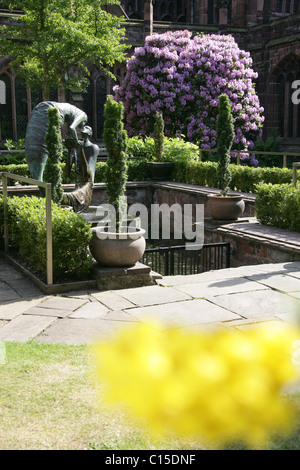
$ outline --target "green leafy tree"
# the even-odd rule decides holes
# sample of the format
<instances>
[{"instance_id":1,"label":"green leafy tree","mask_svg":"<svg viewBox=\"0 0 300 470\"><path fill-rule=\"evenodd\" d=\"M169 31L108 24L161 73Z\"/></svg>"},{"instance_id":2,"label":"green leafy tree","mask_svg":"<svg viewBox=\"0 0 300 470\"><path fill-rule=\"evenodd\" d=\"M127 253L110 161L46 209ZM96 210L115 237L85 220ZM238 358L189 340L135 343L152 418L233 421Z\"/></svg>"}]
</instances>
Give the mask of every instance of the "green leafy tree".
<instances>
[{"instance_id":1,"label":"green leafy tree","mask_svg":"<svg viewBox=\"0 0 300 470\"><path fill-rule=\"evenodd\" d=\"M43 100L48 100L50 91L59 87L80 91L85 89L89 73L88 66L94 65L106 71L117 61L123 61L126 47L122 41L125 34L124 30L121 26L121 19L107 12L107 6L120 2L113 0L11 0L9 4L11 9L15 8L24 12L16 20L15 16L7 25L0 25L0 55L10 57L13 69L26 79L29 86L33 89L43 89Z\"/></svg>"},{"instance_id":2,"label":"green leafy tree","mask_svg":"<svg viewBox=\"0 0 300 470\"><path fill-rule=\"evenodd\" d=\"M226 195L229 189L231 180L230 161L231 156L230 153L232 147L234 136L234 128L231 105L227 95L224 94L219 96L219 105L217 123L217 143L218 165L218 187L221 189L222 195Z\"/></svg>"},{"instance_id":3,"label":"green leafy tree","mask_svg":"<svg viewBox=\"0 0 300 470\"><path fill-rule=\"evenodd\" d=\"M59 203L61 200L63 195L62 180L62 172L60 164L63 154L63 150L60 126L61 128L59 114L57 108L49 108L48 113L48 127L45 139L48 155L44 172L44 181L48 182L52 184L51 191L52 189L52 199L55 203Z\"/></svg>"},{"instance_id":4,"label":"green leafy tree","mask_svg":"<svg viewBox=\"0 0 300 470\"><path fill-rule=\"evenodd\" d=\"M110 95L105 105L104 114L105 118L103 134L103 138L107 153L108 158L107 163L106 180L108 199L108 203L114 207L115 215L115 223L117 231L119 231L125 208L125 196L127 176L127 155L128 139L127 132L124 128L123 121L123 114L124 110L123 103L114 101Z\"/></svg>"}]
</instances>

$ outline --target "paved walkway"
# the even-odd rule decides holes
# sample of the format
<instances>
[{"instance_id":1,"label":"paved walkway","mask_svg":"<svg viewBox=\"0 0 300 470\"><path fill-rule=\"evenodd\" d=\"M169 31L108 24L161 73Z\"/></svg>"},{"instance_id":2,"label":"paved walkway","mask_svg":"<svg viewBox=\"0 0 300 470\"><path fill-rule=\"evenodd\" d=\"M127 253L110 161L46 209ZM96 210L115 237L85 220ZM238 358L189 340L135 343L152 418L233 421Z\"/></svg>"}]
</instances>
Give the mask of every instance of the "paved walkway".
<instances>
[{"instance_id":1,"label":"paved walkway","mask_svg":"<svg viewBox=\"0 0 300 470\"><path fill-rule=\"evenodd\" d=\"M194 329L212 326L243 328L249 324L259 322L295 322L300 309L300 262L273 264L242 267L209 272L196 275L168 277L158 280L158 285L110 291L98 291L70 292L66 294L46 296L18 272L4 261L0 259L0 340L21 342L33 339L40 343L83 344L105 339L122 326L137 324L153 318L159 321L162 328L190 328Z\"/></svg>"}]
</instances>

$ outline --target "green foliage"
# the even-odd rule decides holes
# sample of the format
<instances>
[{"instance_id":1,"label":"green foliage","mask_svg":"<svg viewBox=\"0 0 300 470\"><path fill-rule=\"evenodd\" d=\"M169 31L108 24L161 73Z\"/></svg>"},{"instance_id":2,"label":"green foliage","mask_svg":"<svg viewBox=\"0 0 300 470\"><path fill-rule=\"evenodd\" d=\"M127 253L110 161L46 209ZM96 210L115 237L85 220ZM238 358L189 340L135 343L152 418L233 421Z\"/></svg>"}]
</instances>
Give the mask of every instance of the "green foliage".
<instances>
[{"instance_id":1,"label":"green foliage","mask_svg":"<svg viewBox=\"0 0 300 470\"><path fill-rule=\"evenodd\" d=\"M25 164L16 164L0 165L0 172L6 172L19 175L19 176L32 177L28 167L27 163ZM13 185L14 181L8 179L8 185Z\"/></svg>"},{"instance_id":2,"label":"green foliage","mask_svg":"<svg viewBox=\"0 0 300 470\"><path fill-rule=\"evenodd\" d=\"M102 183L106 181L106 173L107 163L105 162L98 162L96 163L95 174L95 180L94 178L95 183Z\"/></svg>"},{"instance_id":3,"label":"green foliage","mask_svg":"<svg viewBox=\"0 0 300 470\"><path fill-rule=\"evenodd\" d=\"M256 184L260 183L281 184L289 184L292 180L292 169L272 168L247 167L240 165L232 164L230 165L231 179L230 188L233 190L252 193L256 193ZM191 162L185 161L175 162L175 167L172 176L172 180L184 183L218 188L218 176L217 171L218 165L214 162L199 162L193 161ZM297 171L299 182L300 180L300 170Z\"/></svg>"},{"instance_id":4,"label":"green foliage","mask_svg":"<svg viewBox=\"0 0 300 470\"><path fill-rule=\"evenodd\" d=\"M7 139L4 143L5 148L10 151L14 151L12 152L7 153L3 154L0 154L0 164L2 165L17 164L25 164L26 162L25 153L24 151L20 152L16 152L16 150L23 150L24 148L24 139L19 139L18 141L14 141L11 139Z\"/></svg>"},{"instance_id":5,"label":"green foliage","mask_svg":"<svg viewBox=\"0 0 300 470\"><path fill-rule=\"evenodd\" d=\"M164 121L163 116L162 114L157 112L155 117L154 128L154 138L155 156L155 160L161 162L163 158L164 148Z\"/></svg>"},{"instance_id":6,"label":"green foliage","mask_svg":"<svg viewBox=\"0 0 300 470\"><path fill-rule=\"evenodd\" d=\"M186 141L181 138L172 138L164 137L163 152L162 161L168 161L195 160L199 160L199 147L195 144ZM149 161L155 161L155 145L154 138L148 137L135 136L128 139L128 156L132 158L143 158Z\"/></svg>"},{"instance_id":7,"label":"green foliage","mask_svg":"<svg viewBox=\"0 0 300 470\"><path fill-rule=\"evenodd\" d=\"M164 149L164 160L167 161L177 162L182 161L195 161L199 160L199 147L195 144L185 141L181 138L165 138Z\"/></svg>"},{"instance_id":8,"label":"green foliage","mask_svg":"<svg viewBox=\"0 0 300 470\"><path fill-rule=\"evenodd\" d=\"M296 189L292 184L265 184L261 183L256 186L256 217L263 225L269 225L293 231L300 232L300 213L299 209L300 205L300 188L299 183Z\"/></svg>"},{"instance_id":9,"label":"green foliage","mask_svg":"<svg viewBox=\"0 0 300 470\"><path fill-rule=\"evenodd\" d=\"M4 233L4 214L3 199L1 193L0 195L0 249L3 249L4 245L4 237L3 239Z\"/></svg>"},{"instance_id":10,"label":"green foliage","mask_svg":"<svg viewBox=\"0 0 300 470\"><path fill-rule=\"evenodd\" d=\"M247 167L240 165L233 164L230 166L231 176L230 189L250 193L255 193L257 184L261 182L275 184L289 184L292 180L292 169L274 168ZM187 150L186 155L181 158L177 158L174 150L174 168L171 180L184 183L218 188L217 169L217 162L210 162L197 161L197 149L193 159L188 159L189 151ZM128 181L144 181L150 179L148 173L146 164L147 158L136 158L128 160L127 165ZM29 171L27 165L10 165L8 166L0 166L0 171L3 171L30 177ZM107 162L96 162L95 183L105 183L107 178L106 176ZM63 179L63 183L71 182L75 182L75 172L73 171L69 182ZM299 182L300 180L300 170L297 171ZM65 164L61 163L62 172Z\"/></svg>"},{"instance_id":11,"label":"green foliage","mask_svg":"<svg viewBox=\"0 0 300 470\"><path fill-rule=\"evenodd\" d=\"M1 40L0 45L0 56L13 57L12 66L29 84L32 89L43 89L43 100L49 99L50 90L60 87L80 91L88 85L87 77L89 74L88 65L94 65L106 71L106 66L111 67L115 61L123 61L126 47L123 41L125 31L121 26L121 18L110 14L103 8L103 4L107 5L116 3L115 0L105 0L105 2L97 0L30 0L16 0L9 2L13 8L25 12L19 22L14 17L8 25L0 25ZM72 73L76 68L76 74Z\"/></svg>"},{"instance_id":12,"label":"green foliage","mask_svg":"<svg viewBox=\"0 0 300 470\"><path fill-rule=\"evenodd\" d=\"M91 257L89 253L89 242L91 238L91 233L90 226L82 216L73 212L62 208L54 203L52 203L52 228L53 250L53 274L56 281L67 276L71 278L84 279L88 276L91 263ZM19 252L22 258L45 274L47 262L46 241L46 218L45 199L34 197L14 197L8 199L8 215L9 233L15 247ZM1 197L0 202L0 226L3 227L3 201Z\"/></svg>"},{"instance_id":13,"label":"green foliage","mask_svg":"<svg viewBox=\"0 0 300 470\"><path fill-rule=\"evenodd\" d=\"M25 139L20 139L16 141L14 141L11 139L6 139L5 143L4 141L4 146L9 150L20 150L25 148Z\"/></svg>"},{"instance_id":14,"label":"green foliage","mask_svg":"<svg viewBox=\"0 0 300 470\"><path fill-rule=\"evenodd\" d=\"M48 108L48 129L45 137L45 141L48 153L48 157L46 163L43 176L45 182L51 183L52 200L57 203L61 201L63 195L62 180L62 172L60 164L63 154L62 139L60 129L61 125L59 115L57 108Z\"/></svg>"},{"instance_id":15,"label":"green foliage","mask_svg":"<svg viewBox=\"0 0 300 470\"><path fill-rule=\"evenodd\" d=\"M231 180L230 165L231 156L230 153L234 137L234 128L231 105L228 96L224 94L219 96L219 105L217 123L217 152L219 161L218 162L218 186L221 190L222 194L224 195L228 192Z\"/></svg>"},{"instance_id":16,"label":"green foliage","mask_svg":"<svg viewBox=\"0 0 300 470\"><path fill-rule=\"evenodd\" d=\"M111 96L109 97L105 105L104 114L105 118L103 134L103 138L108 157L105 177L107 186L108 202L110 204L114 207L116 220L115 221L117 230L118 230L122 219L122 215L124 208L124 201L127 177L127 151L128 139L126 130L124 130L123 121L123 114L124 110L123 103L114 101Z\"/></svg>"},{"instance_id":17,"label":"green foliage","mask_svg":"<svg viewBox=\"0 0 300 470\"><path fill-rule=\"evenodd\" d=\"M256 142L253 150L259 152L257 151L266 152L280 152L280 138L274 130L271 135L265 140L258 138ZM263 155L257 154L257 158L259 162L259 167L282 167L282 160L281 156L271 155Z\"/></svg>"}]
</instances>

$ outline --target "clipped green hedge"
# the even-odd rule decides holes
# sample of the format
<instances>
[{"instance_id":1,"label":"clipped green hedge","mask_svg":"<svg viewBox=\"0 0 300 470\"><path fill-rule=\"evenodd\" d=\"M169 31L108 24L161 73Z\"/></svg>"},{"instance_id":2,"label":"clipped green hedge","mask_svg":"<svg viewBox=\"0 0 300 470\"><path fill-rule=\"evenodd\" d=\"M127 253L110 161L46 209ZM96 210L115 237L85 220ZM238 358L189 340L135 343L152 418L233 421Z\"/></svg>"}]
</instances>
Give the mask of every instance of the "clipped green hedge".
<instances>
[{"instance_id":1,"label":"clipped green hedge","mask_svg":"<svg viewBox=\"0 0 300 470\"><path fill-rule=\"evenodd\" d=\"M66 277L67 274L68 278L80 279L84 279L88 276L91 265L92 259L88 248L92 233L90 226L86 221L84 217L69 210L61 208L59 205L52 203L52 229L53 251L53 274L55 282ZM46 247L46 220L45 199L34 197L13 197L8 199L8 213L9 233L15 247L18 251L21 257L43 273L46 274L46 262L47 258ZM0 197L0 214L1 240L3 240L3 201Z\"/></svg>"},{"instance_id":2,"label":"clipped green hedge","mask_svg":"<svg viewBox=\"0 0 300 470\"><path fill-rule=\"evenodd\" d=\"M232 177L230 188L234 190L251 193L256 193L256 185L260 183L283 184L289 184L292 180L292 170L290 169L259 167L255 168L246 166L232 164L230 166ZM217 163L213 162L185 162L176 162L172 177L174 181L202 186L217 187ZM300 181L300 172L298 169L298 178Z\"/></svg>"},{"instance_id":3,"label":"clipped green hedge","mask_svg":"<svg viewBox=\"0 0 300 470\"><path fill-rule=\"evenodd\" d=\"M129 181L141 181L145 180L150 179L146 165L146 159L139 159L135 160L128 160L128 169ZM21 176L32 178L27 164L20 165L0 165L0 172L6 172L15 174ZM95 172L95 183L101 183L105 182L106 162L97 162ZM66 178L64 170L65 170L65 163L61 163L63 183L75 183L75 169L73 165L70 174L68 178ZM14 180L8 180L8 185L14 185Z\"/></svg>"},{"instance_id":4,"label":"clipped green hedge","mask_svg":"<svg viewBox=\"0 0 300 470\"><path fill-rule=\"evenodd\" d=\"M253 167L232 164L230 165L232 177L230 188L242 192L255 193L257 184L261 183L282 184L289 184L292 180L292 169L285 168ZM172 175L172 180L177 182L217 188L217 162L206 162L184 159L174 161L174 169ZM146 166L147 158L128 159L128 181L142 181L151 180ZM27 165L10 165L8 166L0 166L0 171L5 171L23 176L31 177ZM106 162L97 162L95 174L95 183L105 183ZM61 162L63 174L63 183L75 183L75 170L73 166L69 179L64 176L64 168L65 164ZM297 170L298 179L300 182L300 170Z\"/></svg>"},{"instance_id":5,"label":"clipped green hedge","mask_svg":"<svg viewBox=\"0 0 300 470\"><path fill-rule=\"evenodd\" d=\"M292 184L269 184L261 183L256 186L256 216L260 223L264 225L268 225L293 231L300 232L300 188L299 183L296 189Z\"/></svg>"},{"instance_id":6,"label":"clipped green hedge","mask_svg":"<svg viewBox=\"0 0 300 470\"><path fill-rule=\"evenodd\" d=\"M29 170L27 163L23 164L16 164L4 165L0 165L0 172L6 172L21 176L28 177L32 177ZM14 185L14 181L9 179L8 180L8 185Z\"/></svg>"}]
</instances>

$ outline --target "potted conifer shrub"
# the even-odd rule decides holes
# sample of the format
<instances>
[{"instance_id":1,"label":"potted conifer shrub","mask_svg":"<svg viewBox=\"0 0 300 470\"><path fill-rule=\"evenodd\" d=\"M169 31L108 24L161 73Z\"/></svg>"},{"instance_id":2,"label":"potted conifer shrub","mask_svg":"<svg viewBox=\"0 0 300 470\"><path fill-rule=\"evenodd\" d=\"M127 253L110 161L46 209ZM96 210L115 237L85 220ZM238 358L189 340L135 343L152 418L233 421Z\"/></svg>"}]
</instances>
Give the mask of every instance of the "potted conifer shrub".
<instances>
[{"instance_id":1,"label":"potted conifer shrub","mask_svg":"<svg viewBox=\"0 0 300 470\"><path fill-rule=\"evenodd\" d=\"M154 161L148 162L147 163L148 170L152 179L155 180L165 180L169 178L174 166L174 163L163 160L164 152L164 138L165 140L164 131L164 120L162 114L157 112L155 117L154 130L154 144L155 154Z\"/></svg>"},{"instance_id":2,"label":"potted conifer shrub","mask_svg":"<svg viewBox=\"0 0 300 470\"><path fill-rule=\"evenodd\" d=\"M123 114L124 110L123 103L114 101L110 95L105 105L104 114L105 118L103 136L108 158L107 163L107 168L105 180L106 184L106 192L108 196L108 203L107 207L109 212L106 225L92 228L93 235L90 246L91 253L98 264L106 266L131 266L141 259L145 250L146 243L144 238L145 230L132 224L127 222L125 198L127 175L127 150L128 140L127 133L123 125Z\"/></svg>"},{"instance_id":3,"label":"potted conifer shrub","mask_svg":"<svg viewBox=\"0 0 300 470\"><path fill-rule=\"evenodd\" d=\"M219 96L219 104L217 124L217 144L218 166L217 172L218 178L218 186L221 191L220 194L212 195L208 195L208 209L212 218L220 220L236 220L242 215L245 205L242 195L236 194L229 194L231 178L230 163L230 152L232 147L234 136L234 129L232 113L230 102L228 97L225 93Z\"/></svg>"}]
</instances>

